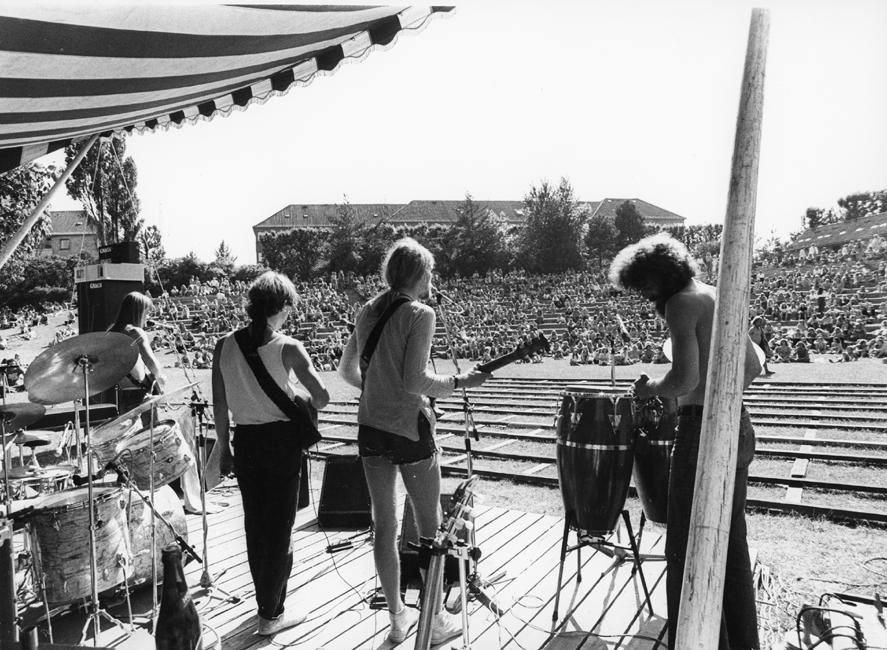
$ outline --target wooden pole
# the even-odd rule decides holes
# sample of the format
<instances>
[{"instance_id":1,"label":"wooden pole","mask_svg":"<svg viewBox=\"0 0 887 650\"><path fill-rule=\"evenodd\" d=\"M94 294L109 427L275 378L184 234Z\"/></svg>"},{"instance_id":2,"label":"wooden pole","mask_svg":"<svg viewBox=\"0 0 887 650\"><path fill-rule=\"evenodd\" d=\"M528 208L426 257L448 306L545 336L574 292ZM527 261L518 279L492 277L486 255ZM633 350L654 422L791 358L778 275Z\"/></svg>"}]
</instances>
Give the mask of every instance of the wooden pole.
<instances>
[{"instance_id":1,"label":"wooden pole","mask_svg":"<svg viewBox=\"0 0 887 650\"><path fill-rule=\"evenodd\" d=\"M77 167L101 134L94 134L68 166L50 189L44 196L16 233L6 242L0 255L0 269L4 266L38 220L52 198L59 188L63 186L66 181Z\"/></svg>"},{"instance_id":2,"label":"wooden pole","mask_svg":"<svg viewBox=\"0 0 887 650\"><path fill-rule=\"evenodd\" d=\"M750 277L763 105L763 95L770 14L764 9L753 9L751 18L734 147L728 201L722 240L717 300L714 317L710 358L708 369L693 505L677 628L676 647L682 650L712 650L718 647L731 508L733 496L745 355L745 343L750 293Z\"/></svg>"}]
</instances>

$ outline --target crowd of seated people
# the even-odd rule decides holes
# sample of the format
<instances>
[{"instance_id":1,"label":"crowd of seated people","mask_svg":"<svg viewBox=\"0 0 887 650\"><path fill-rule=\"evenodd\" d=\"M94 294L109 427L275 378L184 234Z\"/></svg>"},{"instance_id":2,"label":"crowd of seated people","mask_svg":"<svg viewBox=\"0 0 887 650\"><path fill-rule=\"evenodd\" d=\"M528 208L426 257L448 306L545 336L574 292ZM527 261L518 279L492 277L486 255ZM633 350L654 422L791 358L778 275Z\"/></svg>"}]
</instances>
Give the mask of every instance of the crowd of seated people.
<instances>
[{"instance_id":1,"label":"crowd of seated people","mask_svg":"<svg viewBox=\"0 0 887 650\"><path fill-rule=\"evenodd\" d=\"M662 347L669 334L665 322L655 312L651 303L639 297L619 294L610 288L604 272L571 272L547 275L494 271L482 276L435 279L435 285L448 297L441 302L433 348L435 364L451 356L450 343L459 358L482 363L508 353L531 340L539 330L545 333L551 345L549 356L572 364L621 365L668 362ZM836 361L887 357L885 300L887 296L887 263L884 249L859 247L841 258L841 251L817 251L802 262L755 264L749 317L764 316L768 357L773 363L806 362L820 358ZM247 323L242 308L246 283L222 280L204 284L195 281L155 298L156 318L165 322L156 343L177 350L183 366L198 368L211 368L213 347L218 336ZM300 302L284 332L303 342L317 368L335 371L359 306L383 288L376 275L363 277L336 273L325 278L296 283ZM627 339L615 319L617 312L625 324ZM534 354L524 361L541 361L541 354Z\"/></svg>"}]
</instances>

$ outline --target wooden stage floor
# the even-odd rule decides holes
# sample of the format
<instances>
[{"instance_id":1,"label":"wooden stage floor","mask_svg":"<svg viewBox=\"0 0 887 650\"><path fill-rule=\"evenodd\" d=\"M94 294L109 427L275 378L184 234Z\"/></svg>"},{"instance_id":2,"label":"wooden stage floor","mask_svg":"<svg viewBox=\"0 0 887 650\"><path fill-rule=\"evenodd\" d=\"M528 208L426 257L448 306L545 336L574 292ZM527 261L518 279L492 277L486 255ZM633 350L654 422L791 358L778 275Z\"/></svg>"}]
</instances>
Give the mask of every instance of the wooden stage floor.
<instances>
[{"instance_id":1,"label":"wooden stage floor","mask_svg":"<svg viewBox=\"0 0 887 650\"><path fill-rule=\"evenodd\" d=\"M528 649L619 648L630 650L653 649L664 636L665 597L664 561L644 561L644 572L653 596L654 617L643 605L643 588L629 561L614 565L608 556L589 548L582 548L582 581L577 583L577 553L567 554L558 626L552 625L563 520L559 513L544 515L479 505L475 509L476 540L483 554L478 566L481 576L492 576L504 570L506 575L496 584L498 602L511 608L498 619L476 601L469 603L471 647L477 650L491 648ZM326 550L328 544L353 535L356 531L323 531L318 528L313 504L299 513L294 534L294 566L289 582L288 602L304 604L311 612L306 623L270 638L256 636L255 608L242 528L242 511L238 491L229 481L212 492L212 499L229 505L209 518L209 556L212 575L225 571L216 585L243 598L239 605L207 598L199 584L203 566L193 562L186 566L186 575L203 623L220 635L225 650L282 647L304 650L340 650L390 648L386 640L388 622L387 611L370 609L363 599L377 587L370 543L366 534L357 537L353 548L330 555ZM145 623L150 609L150 589L141 589L132 600L138 631L127 639L116 627L105 627L98 642L105 646L146 650L154 647ZM80 612L53 618L56 643L77 642L84 619ZM642 540L642 552L662 552L664 538L659 529L647 527ZM201 517L188 516L189 540L199 552L203 552ZM414 634L396 648L414 648ZM438 647L462 647L461 637ZM125 606L114 606L113 614L125 618ZM214 635L205 631L205 640L210 643Z\"/></svg>"}]
</instances>

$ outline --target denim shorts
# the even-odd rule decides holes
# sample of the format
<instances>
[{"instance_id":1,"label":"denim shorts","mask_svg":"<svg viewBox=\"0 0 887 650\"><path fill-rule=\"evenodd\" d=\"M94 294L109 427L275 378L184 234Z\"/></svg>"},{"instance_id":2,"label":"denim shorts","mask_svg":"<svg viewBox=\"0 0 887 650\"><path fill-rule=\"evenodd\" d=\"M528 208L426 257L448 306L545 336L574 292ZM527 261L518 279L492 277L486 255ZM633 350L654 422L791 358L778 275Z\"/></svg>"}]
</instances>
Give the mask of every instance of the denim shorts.
<instances>
[{"instance_id":1,"label":"denim shorts","mask_svg":"<svg viewBox=\"0 0 887 650\"><path fill-rule=\"evenodd\" d=\"M431 432L430 424L424 414L418 413L418 421L419 441L414 441L400 435L388 432L366 425L360 424L358 433L359 456L364 457L384 457L393 464L411 463L427 459L434 455L438 450Z\"/></svg>"}]
</instances>

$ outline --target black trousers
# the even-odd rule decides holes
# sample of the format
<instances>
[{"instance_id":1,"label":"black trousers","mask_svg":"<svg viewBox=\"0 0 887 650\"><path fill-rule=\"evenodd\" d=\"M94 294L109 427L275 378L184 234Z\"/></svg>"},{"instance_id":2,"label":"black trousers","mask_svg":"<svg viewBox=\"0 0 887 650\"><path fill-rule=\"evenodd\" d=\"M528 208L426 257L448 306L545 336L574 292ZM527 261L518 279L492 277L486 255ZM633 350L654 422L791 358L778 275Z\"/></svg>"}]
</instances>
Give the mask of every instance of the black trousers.
<instances>
[{"instance_id":1,"label":"black trousers","mask_svg":"<svg viewBox=\"0 0 887 650\"><path fill-rule=\"evenodd\" d=\"M283 614L288 581L293 563L291 534L297 511L302 450L293 423L288 421L254 425L238 425L233 436L234 468L242 498L248 561L254 585L259 616L266 619L273 619Z\"/></svg>"},{"instance_id":2,"label":"black trousers","mask_svg":"<svg viewBox=\"0 0 887 650\"><path fill-rule=\"evenodd\" d=\"M719 650L759 650L759 644L753 580L748 550L745 508L747 490L748 468L754 456L755 436L748 412L743 406L740 423L737 467L735 476L733 501L731 507L731 523L728 544L722 615L720 630ZM668 626L670 648L675 649L675 636L688 540L702 419L700 415L680 415L671 463L666 537Z\"/></svg>"}]
</instances>

